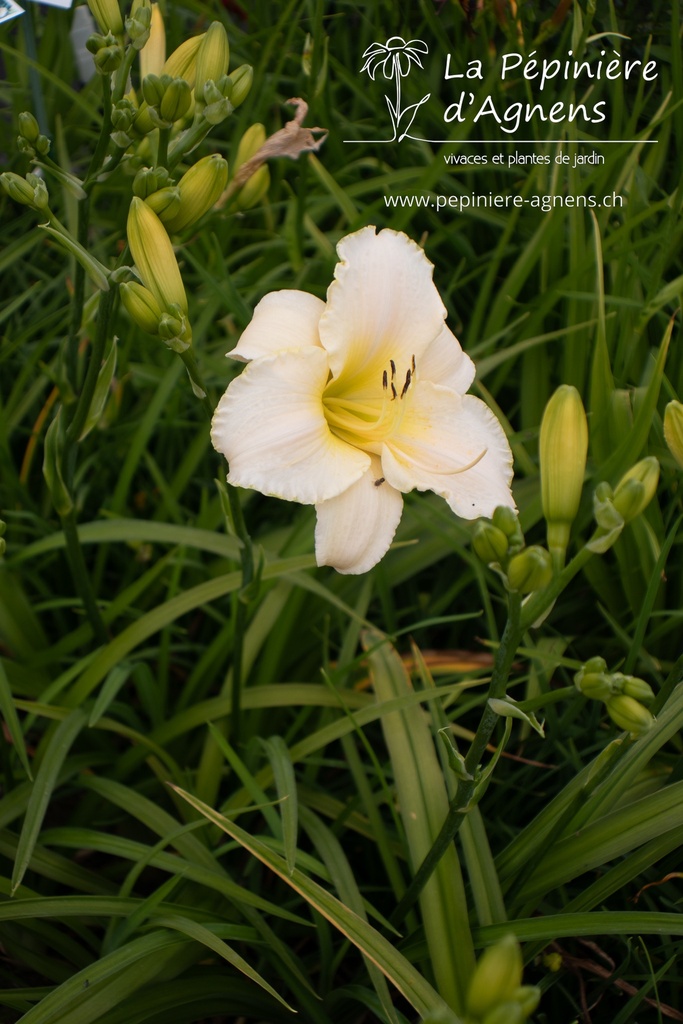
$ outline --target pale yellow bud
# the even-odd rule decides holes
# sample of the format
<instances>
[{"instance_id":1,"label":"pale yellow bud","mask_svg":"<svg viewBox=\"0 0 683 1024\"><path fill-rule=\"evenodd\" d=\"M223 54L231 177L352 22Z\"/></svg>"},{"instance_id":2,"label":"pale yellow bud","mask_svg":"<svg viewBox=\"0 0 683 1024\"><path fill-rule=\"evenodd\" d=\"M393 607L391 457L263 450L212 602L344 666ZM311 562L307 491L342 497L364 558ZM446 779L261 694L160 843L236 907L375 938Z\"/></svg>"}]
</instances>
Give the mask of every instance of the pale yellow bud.
<instances>
[{"instance_id":1,"label":"pale yellow bud","mask_svg":"<svg viewBox=\"0 0 683 1024\"><path fill-rule=\"evenodd\" d=\"M127 225L128 241L134 261L144 285L152 292L163 312L168 310L176 303L185 314L188 310L186 295L179 269L170 239L163 225L157 216L143 200L134 197L131 202Z\"/></svg>"},{"instance_id":2,"label":"pale yellow bud","mask_svg":"<svg viewBox=\"0 0 683 1024\"><path fill-rule=\"evenodd\" d=\"M165 28L162 14L158 3L153 3L149 38L145 45L140 52L140 76L142 80L149 74L162 75L166 56L166 45Z\"/></svg>"},{"instance_id":3,"label":"pale yellow bud","mask_svg":"<svg viewBox=\"0 0 683 1024\"><path fill-rule=\"evenodd\" d=\"M123 305L135 323L148 333L152 335L157 335L159 330L159 323L162 316L162 311L152 292L137 282L126 282L120 286L120 294Z\"/></svg>"},{"instance_id":4,"label":"pale yellow bud","mask_svg":"<svg viewBox=\"0 0 683 1024\"><path fill-rule=\"evenodd\" d=\"M677 401L670 401L666 407L664 417L664 435L666 443L672 455L680 467L683 468L683 404Z\"/></svg>"},{"instance_id":5,"label":"pale yellow bud","mask_svg":"<svg viewBox=\"0 0 683 1024\"><path fill-rule=\"evenodd\" d=\"M89 8L101 30L104 33L110 32L117 36L122 36L124 31L123 22L120 9L117 0L87 0Z\"/></svg>"},{"instance_id":6,"label":"pale yellow bud","mask_svg":"<svg viewBox=\"0 0 683 1024\"><path fill-rule=\"evenodd\" d=\"M562 566L569 541L571 525L577 514L582 491L587 456L588 436L586 414L578 391L570 385L563 385L556 390L546 406L541 425L539 444L542 502L543 510L547 525L548 546L555 562Z\"/></svg>"},{"instance_id":7,"label":"pale yellow bud","mask_svg":"<svg viewBox=\"0 0 683 1024\"><path fill-rule=\"evenodd\" d=\"M197 55L205 33L186 40L170 55L163 66L161 73L169 75L173 78L182 78L187 81L191 88L195 87Z\"/></svg>"},{"instance_id":8,"label":"pale yellow bud","mask_svg":"<svg viewBox=\"0 0 683 1024\"><path fill-rule=\"evenodd\" d=\"M484 1018L500 1004L509 1001L521 984L523 964L519 943L513 935L509 934L494 945L485 950L478 962L470 983L466 1003L468 1013L475 1017Z\"/></svg>"},{"instance_id":9,"label":"pale yellow bud","mask_svg":"<svg viewBox=\"0 0 683 1024\"><path fill-rule=\"evenodd\" d=\"M219 154L213 154L200 160L187 171L180 180L177 187L180 197L179 206L173 216L163 218L169 231L175 233L193 224L212 208L226 187L228 178L228 164Z\"/></svg>"},{"instance_id":10,"label":"pale yellow bud","mask_svg":"<svg viewBox=\"0 0 683 1024\"><path fill-rule=\"evenodd\" d=\"M212 23L205 34L197 53L196 67L195 96L198 102L201 102L205 84L209 81L217 82L227 73L229 62L229 44L227 34L222 24L216 21Z\"/></svg>"},{"instance_id":11,"label":"pale yellow bud","mask_svg":"<svg viewBox=\"0 0 683 1024\"><path fill-rule=\"evenodd\" d=\"M605 705L609 715L618 727L628 731L634 735L641 735L649 731L654 726L654 717L644 706L635 699L625 694L618 694L608 699Z\"/></svg>"}]
</instances>

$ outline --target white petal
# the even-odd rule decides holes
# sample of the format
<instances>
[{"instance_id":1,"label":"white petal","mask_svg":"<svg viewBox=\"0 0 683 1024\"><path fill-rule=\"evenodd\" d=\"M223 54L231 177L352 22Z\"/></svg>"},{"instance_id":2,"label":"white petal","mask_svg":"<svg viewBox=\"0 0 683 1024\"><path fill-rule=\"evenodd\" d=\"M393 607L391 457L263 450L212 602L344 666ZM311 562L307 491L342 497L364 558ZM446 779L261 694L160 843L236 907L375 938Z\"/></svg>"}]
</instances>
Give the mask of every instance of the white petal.
<instances>
[{"instance_id":1,"label":"white petal","mask_svg":"<svg viewBox=\"0 0 683 1024\"><path fill-rule=\"evenodd\" d=\"M214 414L211 434L214 447L227 457L230 466L229 483L305 504L312 504L336 496L360 478L370 463L370 456L333 436L324 417L321 397L328 375L327 359L323 350L311 347L297 352L292 351L253 361L229 386Z\"/></svg>"},{"instance_id":2,"label":"white petal","mask_svg":"<svg viewBox=\"0 0 683 1024\"><path fill-rule=\"evenodd\" d=\"M475 366L471 359L462 349L457 339L445 324L439 334L429 346L420 361L418 369L418 378L448 387L462 395L468 390L475 376Z\"/></svg>"},{"instance_id":3,"label":"white petal","mask_svg":"<svg viewBox=\"0 0 683 1024\"><path fill-rule=\"evenodd\" d=\"M265 356L273 355L280 351L310 347L320 347L318 328L320 319L325 310L325 303L314 295L299 290L281 290L266 294L255 308L252 320L242 334L238 344L228 355L232 358L242 361L248 361Z\"/></svg>"},{"instance_id":4,"label":"white petal","mask_svg":"<svg viewBox=\"0 0 683 1024\"><path fill-rule=\"evenodd\" d=\"M420 381L405 398L410 400L399 428L384 446L382 454L383 474L391 485L404 492L412 489L431 490L444 497L457 515L467 519L490 516L497 505L515 506L510 490L512 476L512 455L502 427L494 415L482 401L470 395L462 397L448 389Z\"/></svg>"},{"instance_id":5,"label":"white petal","mask_svg":"<svg viewBox=\"0 0 683 1024\"><path fill-rule=\"evenodd\" d=\"M433 268L420 248L403 233L385 229L376 234L372 225L345 237L338 245L339 263L335 270L335 279L328 291L326 311L320 321L320 339L329 356L334 379L342 377L345 393L352 391L362 397L354 383L359 382L362 393L372 383L375 389L380 385L383 371L388 368L393 358L401 384L414 356L418 364L427 347L441 332L446 312L432 279Z\"/></svg>"},{"instance_id":6,"label":"white petal","mask_svg":"<svg viewBox=\"0 0 683 1024\"><path fill-rule=\"evenodd\" d=\"M367 572L384 556L392 541L402 513L403 500L401 494L382 479L380 459L373 455L371 466L360 479L340 495L316 505L317 521L315 536L316 558L318 565L331 565L342 574L355 574Z\"/></svg>"}]
</instances>

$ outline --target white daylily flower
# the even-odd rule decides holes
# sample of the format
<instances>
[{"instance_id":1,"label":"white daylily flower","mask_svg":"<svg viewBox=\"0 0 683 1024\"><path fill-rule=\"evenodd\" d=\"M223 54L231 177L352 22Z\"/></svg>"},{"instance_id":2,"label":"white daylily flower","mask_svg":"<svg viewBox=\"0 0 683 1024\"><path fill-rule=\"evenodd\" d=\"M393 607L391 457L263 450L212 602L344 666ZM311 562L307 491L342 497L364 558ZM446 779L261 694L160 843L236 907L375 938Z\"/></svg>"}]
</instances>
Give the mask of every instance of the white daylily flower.
<instances>
[{"instance_id":1,"label":"white daylily flower","mask_svg":"<svg viewBox=\"0 0 683 1024\"><path fill-rule=\"evenodd\" d=\"M497 505L515 506L511 495L512 455L499 421L481 400L465 394L475 375L474 365L445 324L446 311L431 278L433 268L420 248L403 233L367 227L342 239L338 246L339 262L325 302L302 291L284 290L267 294L256 307L253 319L229 357L249 362L242 374L232 382L218 405L212 424L212 444L229 459L229 483L317 507L316 554L318 565L330 565L343 573L363 573L375 565L388 550L402 514L402 491L431 490L442 496L457 515L469 519L491 515Z\"/></svg>"}]
</instances>

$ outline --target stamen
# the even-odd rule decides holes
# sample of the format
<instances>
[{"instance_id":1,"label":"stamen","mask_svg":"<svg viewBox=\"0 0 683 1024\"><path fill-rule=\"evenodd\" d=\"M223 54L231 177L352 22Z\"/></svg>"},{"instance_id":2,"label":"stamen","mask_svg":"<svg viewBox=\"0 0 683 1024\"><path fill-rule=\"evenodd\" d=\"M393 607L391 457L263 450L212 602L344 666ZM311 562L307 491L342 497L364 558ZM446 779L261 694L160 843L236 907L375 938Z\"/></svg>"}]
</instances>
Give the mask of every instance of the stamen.
<instances>
[{"instance_id":1,"label":"stamen","mask_svg":"<svg viewBox=\"0 0 683 1024\"><path fill-rule=\"evenodd\" d=\"M391 385L392 397L391 401L395 400L398 396L396 389L392 380Z\"/></svg>"},{"instance_id":2,"label":"stamen","mask_svg":"<svg viewBox=\"0 0 683 1024\"><path fill-rule=\"evenodd\" d=\"M393 380L396 374L396 367L395 363L393 359L390 359L391 372L392 380Z\"/></svg>"},{"instance_id":3,"label":"stamen","mask_svg":"<svg viewBox=\"0 0 683 1024\"><path fill-rule=\"evenodd\" d=\"M384 481L385 483L385 477L381 477L374 481L374 485L375 487L379 487Z\"/></svg>"},{"instance_id":4,"label":"stamen","mask_svg":"<svg viewBox=\"0 0 683 1024\"><path fill-rule=\"evenodd\" d=\"M383 372L382 378L382 382L383 390L387 390L388 384L388 377L387 372L385 369Z\"/></svg>"},{"instance_id":5,"label":"stamen","mask_svg":"<svg viewBox=\"0 0 683 1024\"><path fill-rule=\"evenodd\" d=\"M416 371L416 365L414 353L411 358L412 371L413 375Z\"/></svg>"},{"instance_id":6,"label":"stamen","mask_svg":"<svg viewBox=\"0 0 683 1024\"><path fill-rule=\"evenodd\" d=\"M409 368L406 375L406 378L400 397L402 399L410 387L412 374Z\"/></svg>"}]
</instances>

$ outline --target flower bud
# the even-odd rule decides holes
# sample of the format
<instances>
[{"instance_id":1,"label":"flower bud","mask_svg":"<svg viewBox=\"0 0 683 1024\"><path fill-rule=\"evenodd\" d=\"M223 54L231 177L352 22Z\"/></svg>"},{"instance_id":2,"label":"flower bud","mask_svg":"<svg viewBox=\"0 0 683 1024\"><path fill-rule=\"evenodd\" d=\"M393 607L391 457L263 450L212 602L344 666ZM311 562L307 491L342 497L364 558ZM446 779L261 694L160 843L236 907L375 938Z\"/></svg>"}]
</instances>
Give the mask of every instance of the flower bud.
<instances>
[{"instance_id":1,"label":"flower bud","mask_svg":"<svg viewBox=\"0 0 683 1024\"><path fill-rule=\"evenodd\" d=\"M98 73L104 76L116 71L120 65L123 58L123 49L114 34L110 32L105 36L101 35L92 35L86 41L86 47L93 55L94 64Z\"/></svg>"},{"instance_id":2,"label":"flower bud","mask_svg":"<svg viewBox=\"0 0 683 1024\"><path fill-rule=\"evenodd\" d=\"M680 467L683 468L683 404L677 401L670 401L666 407L664 417L664 435L666 443L672 455Z\"/></svg>"},{"instance_id":3,"label":"flower bud","mask_svg":"<svg viewBox=\"0 0 683 1024\"><path fill-rule=\"evenodd\" d=\"M625 694L618 694L608 699L605 705L608 713L617 726L635 735L642 735L649 731L654 724L654 718L650 712L634 698Z\"/></svg>"},{"instance_id":4,"label":"flower bud","mask_svg":"<svg viewBox=\"0 0 683 1024\"><path fill-rule=\"evenodd\" d=\"M655 694L651 686L645 681L637 677L630 676L619 673L614 673L612 679L616 691L624 694L636 700L644 703L648 703L654 700Z\"/></svg>"},{"instance_id":5,"label":"flower bud","mask_svg":"<svg viewBox=\"0 0 683 1024\"><path fill-rule=\"evenodd\" d=\"M166 74L159 76L151 74L144 79L142 84L143 94L148 106L149 115L156 126L167 128L186 114L191 102L191 91L187 82L181 78L173 78Z\"/></svg>"},{"instance_id":6,"label":"flower bud","mask_svg":"<svg viewBox=\"0 0 683 1024\"><path fill-rule=\"evenodd\" d=\"M251 88L253 80L253 68L249 65L245 64L238 67L231 75L233 85L232 92L230 97L233 108L239 107L245 100Z\"/></svg>"},{"instance_id":7,"label":"flower bud","mask_svg":"<svg viewBox=\"0 0 683 1024\"><path fill-rule=\"evenodd\" d=\"M267 193L270 186L270 172L267 165L263 164L253 173L235 195L234 202L237 209L245 211L255 206Z\"/></svg>"},{"instance_id":8,"label":"flower bud","mask_svg":"<svg viewBox=\"0 0 683 1024\"><path fill-rule=\"evenodd\" d=\"M185 314L188 308L185 291L171 242L161 222L154 212L141 199L134 197L131 202L127 225L128 240L133 258L143 283L154 295L162 310L167 312L176 302Z\"/></svg>"},{"instance_id":9,"label":"flower bud","mask_svg":"<svg viewBox=\"0 0 683 1024\"><path fill-rule=\"evenodd\" d=\"M133 321L145 331L152 335L157 335L159 331L159 322L162 316L162 311L152 292L137 282L131 281L120 285L120 294L123 305Z\"/></svg>"},{"instance_id":10,"label":"flower bud","mask_svg":"<svg viewBox=\"0 0 683 1024\"><path fill-rule=\"evenodd\" d=\"M473 1016L483 1018L500 1004L509 1001L521 984L523 963L519 944L513 935L509 934L494 945L485 950L478 962L470 982L466 1001L467 1013Z\"/></svg>"},{"instance_id":11,"label":"flower bud","mask_svg":"<svg viewBox=\"0 0 683 1024\"><path fill-rule=\"evenodd\" d=\"M31 112L25 111L18 115L19 130L22 137L28 142L32 144L36 142L39 137L40 133L38 122Z\"/></svg>"},{"instance_id":12,"label":"flower bud","mask_svg":"<svg viewBox=\"0 0 683 1024\"><path fill-rule=\"evenodd\" d=\"M523 1024L525 1019L525 1015L523 1010L519 1003L511 1001L507 1001L499 1004L488 1013L483 1019L482 1024Z\"/></svg>"},{"instance_id":13,"label":"flower bud","mask_svg":"<svg viewBox=\"0 0 683 1024\"><path fill-rule=\"evenodd\" d=\"M503 532L508 539L509 545L509 553L513 554L522 549L524 545L524 537L519 522L518 515L513 509L508 506L499 506L495 508L492 517L492 521L493 525Z\"/></svg>"},{"instance_id":14,"label":"flower bud","mask_svg":"<svg viewBox=\"0 0 683 1024\"><path fill-rule=\"evenodd\" d=\"M154 168L150 168L144 167L139 170L135 176L132 187L134 195L141 199L145 199L153 193L168 186L171 181L169 173L167 169L162 167Z\"/></svg>"},{"instance_id":15,"label":"flower bud","mask_svg":"<svg viewBox=\"0 0 683 1024\"><path fill-rule=\"evenodd\" d=\"M207 81L204 85L201 98L195 90L195 98L204 118L212 125L218 124L231 114L234 109L231 99L233 88L233 81L229 76L225 75L216 81L212 80Z\"/></svg>"},{"instance_id":16,"label":"flower bud","mask_svg":"<svg viewBox=\"0 0 683 1024\"><path fill-rule=\"evenodd\" d=\"M152 8L149 0L141 0L141 2L133 5L130 17L126 18L125 23L125 28L134 49L139 51L145 46L149 39L152 19Z\"/></svg>"},{"instance_id":17,"label":"flower bud","mask_svg":"<svg viewBox=\"0 0 683 1024\"><path fill-rule=\"evenodd\" d=\"M143 80L149 74L162 74L164 68L166 49L165 27L159 3L151 3L151 20L149 37L140 52L140 75ZM172 77L186 77L177 74Z\"/></svg>"},{"instance_id":18,"label":"flower bud","mask_svg":"<svg viewBox=\"0 0 683 1024\"><path fill-rule=\"evenodd\" d=\"M485 520L479 520L472 536L472 545L477 555L484 563L489 565L497 563L501 564L507 556L508 550L508 539L504 533L490 522Z\"/></svg>"},{"instance_id":19,"label":"flower bud","mask_svg":"<svg viewBox=\"0 0 683 1024\"><path fill-rule=\"evenodd\" d=\"M623 518L625 522L629 522L642 513L654 496L659 478L659 464L656 458L650 456L639 461L621 478L614 491L613 504Z\"/></svg>"},{"instance_id":20,"label":"flower bud","mask_svg":"<svg viewBox=\"0 0 683 1024\"><path fill-rule=\"evenodd\" d=\"M5 172L0 175L0 182L5 192L15 201L21 204L33 207L34 190L26 180L19 175L13 172Z\"/></svg>"},{"instance_id":21,"label":"flower bud","mask_svg":"<svg viewBox=\"0 0 683 1024\"><path fill-rule=\"evenodd\" d=\"M591 699L605 701L614 695L615 691L612 684L610 676L602 672L585 672L583 669L574 675L574 683L576 687L586 698Z\"/></svg>"},{"instance_id":22,"label":"flower bud","mask_svg":"<svg viewBox=\"0 0 683 1024\"><path fill-rule=\"evenodd\" d=\"M168 186L152 193L146 198L145 202L166 226L167 221L175 216L180 207L180 192L178 186Z\"/></svg>"},{"instance_id":23,"label":"flower bud","mask_svg":"<svg viewBox=\"0 0 683 1024\"><path fill-rule=\"evenodd\" d=\"M117 0L87 0L88 6L96 21L103 33L112 33L116 36L122 36L124 29L122 17Z\"/></svg>"},{"instance_id":24,"label":"flower bud","mask_svg":"<svg viewBox=\"0 0 683 1024\"><path fill-rule=\"evenodd\" d=\"M523 1019L527 1019L535 1011L539 1004L541 996L541 992L539 987L530 985L523 985L518 988L514 994L513 1000L521 1007L523 1014Z\"/></svg>"},{"instance_id":25,"label":"flower bud","mask_svg":"<svg viewBox=\"0 0 683 1024\"><path fill-rule=\"evenodd\" d=\"M228 175L228 164L219 154L213 154L200 160L189 169L180 180L177 186L180 198L179 207L173 215L163 217L167 230L174 233L180 231L199 220L216 202L227 185Z\"/></svg>"},{"instance_id":26,"label":"flower bud","mask_svg":"<svg viewBox=\"0 0 683 1024\"><path fill-rule=\"evenodd\" d=\"M214 21L205 34L197 53L196 68L195 93L200 108L203 101L203 93L205 84L210 81L217 81L227 74L229 62L229 43L226 31L220 22Z\"/></svg>"},{"instance_id":27,"label":"flower bud","mask_svg":"<svg viewBox=\"0 0 683 1024\"><path fill-rule=\"evenodd\" d=\"M170 349L178 353L182 353L190 347L192 339L191 327L185 314L176 303L169 312L163 313L159 322L159 336Z\"/></svg>"},{"instance_id":28,"label":"flower bud","mask_svg":"<svg viewBox=\"0 0 683 1024\"><path fill-rule=\"evenodd\" d=\"M541 425L539 443L542 506L547 525L548 546L555 562L561 567L564 563L565 554L569 541L571 525L577 514L582 491L587 456L588 436L586 414L578 391L570 385L563 385L554 392L546 406Z\"/></svg>"},{"instance_id":29,"label":"flower bud","mask_svg":"<svg viewBox=\"0 0 683 1024\"><path fill-rule=\"evenodd\" d=\"M170 55L163 66L162 73L167 74L174 78L182 78L189 83L190 88L194 88L196 80L196 68L197 54L205 33L186 40Z\"/></svg>"},{"instance_id":30,"label":"flower bud","mask_svg":"<svg viewBox=\"0 0 683 1024\"><path fill-rule=\"evenodd\" d=\"M508 567L508 583L511 590L526 594L542 589L550 584L553 574L551 556L547 550L539 546L534 545L526 548L511 558Z\"/></svg>"}]
</instances>

